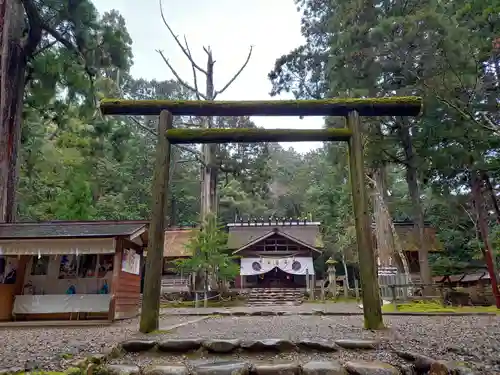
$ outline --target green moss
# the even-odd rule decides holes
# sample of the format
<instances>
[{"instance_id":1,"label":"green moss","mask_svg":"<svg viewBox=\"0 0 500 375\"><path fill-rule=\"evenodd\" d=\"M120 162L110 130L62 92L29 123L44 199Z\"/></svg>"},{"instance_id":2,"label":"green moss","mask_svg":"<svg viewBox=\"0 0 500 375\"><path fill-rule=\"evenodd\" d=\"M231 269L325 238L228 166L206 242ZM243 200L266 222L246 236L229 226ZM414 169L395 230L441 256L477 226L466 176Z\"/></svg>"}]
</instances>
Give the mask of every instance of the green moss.
<instances>
[{"instance_id":1,"label":"green moss","mask_svg":"<svg viewBox=\"0 0 500 375\"><path fill-rule=\"evenodd\" d=\"M439 301L417 301L399 304L398 305L397 311L393 304L384 305L382 308L382 312L402 312L413 313L411 312L420 313L461 313L465 312L476 313L493 313L500 314L500 311L494 306L474 306L454 307L448 306L444 307Z\"/></svg>"},{"instance_id":2,"label":"green moss","mask_svg":"<svg viewBox=\"0 0 500 375\"><path fill-rule=\"evenodd\" d=\"M361 116L404 115L417 115L421 110L423 100L419 97L410 96L405 97L357 98L337 98L318 100L274 100L252 101L198 101L140 100L104 99L99 103L103 114L125 114L158 115L161 110L167 110L176 115L225 116L267 115L272 116L345 116L351 111L356 110Z\"/></svg>"},{"instance_id":3,"label":"green moss","mask_svg":"<svg viewBox=\"0 0 500 375\"><path fill-rule=\"evenodd\" d=\"M59 356L63 359L64 359L68 360L73 358L75 356L71 353L63 353Z\"/></svg>"},{"instance_id":4,"label":"green moss","mask_svg":"<svg viewBox=\"0 0 500 375\"><path fill-rule=\"evenodd\" d=\"M221 107L247 107L270 106L306 106L311 105L320 106L336 104L341 105L355 105L353 104L366 105L389 104L393 105L397 104L406 105L422 105L422 98L414 96L403 96L399 97L362 98L336 98L315 100L267 100L245 101L226 101L170 100L134 100L107 98L101 100L100 105L104 107L109 106L146 106L169 107L179 107L183 106L196 107L214 106Z\"/></svg>"}]
</instances>

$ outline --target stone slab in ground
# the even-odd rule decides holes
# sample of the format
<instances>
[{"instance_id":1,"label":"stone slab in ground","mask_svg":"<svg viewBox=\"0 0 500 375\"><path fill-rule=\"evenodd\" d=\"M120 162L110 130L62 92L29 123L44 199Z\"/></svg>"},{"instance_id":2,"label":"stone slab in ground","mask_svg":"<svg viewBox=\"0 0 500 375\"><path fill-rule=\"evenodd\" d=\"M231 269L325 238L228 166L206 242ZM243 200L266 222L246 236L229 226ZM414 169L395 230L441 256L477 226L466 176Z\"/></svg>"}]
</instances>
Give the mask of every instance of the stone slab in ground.
<instances>
[{"instance_id":1,"label":"stone slab in ground","mask_svg":"<svg viewBox=\"0 0 500 375\"><path fill-rule=\"evenodd\" d=\"M282 361L252 361L238 359L219 361L188 361L184 365L174 364L153 365L144 367L143 375L182 375L190 373L194 375L244 375L252 373L258 375L345 375L349 374L354 375L400 375L401 373L399 369L387 363L379 361L351 361L344 364L333 360L317 361L319 360L301 362L295 361L286 362ZM125 365L111 365L100 369L99 374L104 375L108 374L113 375L135 375L140 366L130 364Z\"/></svg>"}]
</instances>

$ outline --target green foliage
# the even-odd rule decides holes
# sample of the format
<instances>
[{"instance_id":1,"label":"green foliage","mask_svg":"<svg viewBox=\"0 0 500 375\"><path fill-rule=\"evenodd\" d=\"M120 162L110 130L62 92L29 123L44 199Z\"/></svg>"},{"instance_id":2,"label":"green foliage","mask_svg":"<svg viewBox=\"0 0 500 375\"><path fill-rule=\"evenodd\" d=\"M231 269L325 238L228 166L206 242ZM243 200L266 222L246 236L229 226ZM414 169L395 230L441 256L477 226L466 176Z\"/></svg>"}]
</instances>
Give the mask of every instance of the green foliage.
<instances>
[{"instance_id":1,"label":"green foliage","mask_svg":"<svg viewBox=\"0 0 500 375\"><path fill-rule=\"evenodd\" d=\"M214 275L220 280L226 279L227 280L234 279L239 273L239 267L235 261L236 258L228 254L227 245L227 236L223 226L220 225L216 217L212 215L208 215L203 224L201 229L194 234L187 245L188 252L194 255L190 258L177 260L176 264L179 270L190 273L194 272L206 275Z\"/></svg>"},{"instance_id":2,"label":"green foliage","mask_svg":"<svg viewBox=\"0 0 500 375\"><path fill-rule=\"evenodd\" d=\"M402 126L410 127L425 217L435 228L445 251L431 257L434 274L462 272L468 267L481 264L482 246L477 239L474 207L470 194L470 173L476 170L488 173L496 200L500 189L499 129L500 119L498 108L500 67L498 50L491 48L499 26L500 1L454 2L405 0L362 2L343 0L301 0L296 2L303 12L302 27L305 43L279 59L270 75L274 94L289 91L300 99L367 96L420 95L425 98L424 113L417 119L404 123L398 118L364 119L367 168L388 165L389 208L395 220L412 219L413 210L406 179L407 154L401 140ZM52 0L34 2L47 24L80 52L56 42L45 32L30 62L27 74L21 139L19 196L19 220L148 219L150 215L152 168L154 157L156 120L148 117L102 117L96 110L96 100L106 97L120 97L132 100L191 100L193 96L177 81L150 81L131 77L132 43L123 18L116 10L99 16L89 0L81 0L64 3ZM340 262L356 263L355 236L345 145L329 144L304 155L275 143L231 144L217 146L216 161L219 171L219 218L222 223L249 217L305 217L322 222L325 259L332 255ZM195 146L173 147L168 217L172 225L193 225L199 222L200 190L200 150ZM219 276L230 278L238 271L223 245L223 233L214 221L210 231L202 231L191 243L196 255L185 267L217 270ZM500 231L489 193L484 189L491 241L495 250L500 248ZM256 128L259 124L244 116L214 118L216 128ZM342 120L327 117L325 126L342 127ZM185 127L184 119L176 118L176 127ZM197 126L202 119L194 117L191 122ZM480 114L476 107L489 104ZM321 271L321 259L315 266Z\"/></svg>"}]
</instances>

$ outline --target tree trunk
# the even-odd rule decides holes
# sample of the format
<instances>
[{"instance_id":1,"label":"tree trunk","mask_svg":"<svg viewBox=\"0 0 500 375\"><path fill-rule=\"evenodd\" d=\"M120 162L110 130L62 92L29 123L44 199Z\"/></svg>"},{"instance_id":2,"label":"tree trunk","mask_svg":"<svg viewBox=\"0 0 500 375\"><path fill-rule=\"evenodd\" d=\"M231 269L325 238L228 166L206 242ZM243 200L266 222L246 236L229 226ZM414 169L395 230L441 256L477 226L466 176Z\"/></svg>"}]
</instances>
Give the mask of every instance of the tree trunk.
<instances>
[{"instance_id":1,"label":"tree trunk","mask_svg":"<svg viewBox=\"0 0 500 375\"><path fill-rule=\"evenodd\" d=\"M345 260L345 254L343 250L342 253L342 263L345 275L345 283L346 281L348 288L349 286L349 282L348 271L347 264Z\"/></svg>"},{"instance_id":2,"label":"tree trunk","mask_svg":"<svg viewBox=\"0 0 500 375\"><path fill-rule=\"evenodd\" d=\"M208 292L209 278L209 274L208 270L205 270L204 285L204 308L208 308Z\"/></svg>"},{"instance_id":3,"label":"tree trunk","mask_svg":"<svg viewBox=\"0 0 500 375\"><path fill-rule=\"evenodd\" d=\"M149 239L145 273L144 288L140 324L140 332L147 333L157 330L159 325L159 318L161 287L161 280L163 260L166 215L167 211L166 205L168 194L171 145L166 136L166 130L172 128L173 121L173 117L171 113L166 111L162 111L159 120L158 135L152 192L152 215L149 228Z\"/></svg>"},{"instance_id":4,"label":"tree trunk","mask_svg":"<svg viewBox=\"0 0 500 375\"><path fill-rule=\"evenodd\" d=\"M417 171L417 161L412 142L411 127L407 120L403 119L399 124L400 138L405 155L406 165L406 180L411 200L413 212L412 216L414 227L415 236L418 242L418 251L420 270L421 283L429 285L424 288L424 294L431 294L430 287L432 280L428 256L428 243L426 240L424 231L425 227L424 216L420 195Z\"/></svg>"},{"instance_id":5,"label":"tree trunk","mask_svg":"<svg viewBox=\"0 0 500 375\"><path fill-rule=\"evenodd\" d=\"M476 213L477 223L479 234L484 246L483 253L490 277L493 294L495 297L496 307L500 309L500 292L498 288L498 280L494 258L489 240L487 220L481 188L481 180L476 171L472 171L471 188Z\"/></svg>"},{"instance_id":6,"label":"tree trunk","mask_svg":"<svg viewBox=\"0 0 500 375\"><path fill-rule=\"evenodd\" d=\"M384 254L384 258L379 258L381 261L381 265L390 266L394 266L396 263L394 257L398 257L401 263L403 269L401 270L408 276L410 272L407 258L403 250L388 208L387 201L388 197L386 185L386 168L379 168L374 171L372 182L375 198L375 202L374 207L377 207L376 215L378 216L376 222L376 233L378 233L377 242L377 249L380 253L378 242L380 236L388 248L388 250ZM384 186L383 191L379 186ZM380 198L384 196L386 198Z\"/></svg>"},{"instance_id":7,"label":"tree trunk","mask_svg":"<svg viewBox=\"0 0 500 375\"><path fill-rule=\"evenodd\" d=\"M353 198L353 208L356 226L356 235L358 251L360 279L361 283L364 318L364 324L366 329L381 329L384 327L381 309L379 286L376 270L371 228L371 222L368 207L368 198L365 180L362 139L360 122L358 112L353 112L349 114L347 122L352 134L349 144L349 150L350 180Z\"/></svg>"},{"instance_id":8,"label":"tree trunk","mask_svg":"<svg viewBox=\"0 0 500 375\"><path fill-rule=\"evenodd\" d=\"M216 155L217 145L213 144L203 144L202 147L204 161L205 165L203 169L202 206L201 210L202 214L202 222L206 218L208 214L212 213L216 216L217 190L217 176L218 170L216 164ZM207 61L206 90L205 95L208 100L213 100L215 93L213 78L213 67L214 63L211 50L207 48ZM206 128L212 128L214 123L213 118L207 117L204 122Z\"/></svg>"},{"instance_id":9,"label":"tree trunk","mask_svg":"<svg viewBox=\"0 0 500 375\"><path fill-rule=\"evenodd\" d=\"M500 224L500 209L495 192L492 185L489 175L485 172L482 174L482 178L484 181L488 190L490 197L496 216L497 223Z\"/></svg>"},{"instance_id":10,"label":"tree trunk","mask_svg":"<svg viewBox=\"0 0 500 375\"><path fill-rule=\"evenodd\" d=\"M20 145L20 134L26 64L26 60L21 39L24 25L24 15L21 2L13 0L2 0L0 4L0 53L0 178L0 222L14 222L16 215L16 203L15 199L18 177L19 164L17 159Z\"/></svg>"},{"instance_id":11,"label":"tree trunk","mask_svg":"<svg viewBox=\"0 0 500 375\"><path fill-rule=\"evenodd\" d=\"M394 242L390 225L392 218L386 216L386 204L388 196L386 185L386 165L379 165L378 167L373 169L373 204L375 228L376 248L376 253L380 262L380 266L393 266L394 248Z\"/></svg>"}]
</instances>

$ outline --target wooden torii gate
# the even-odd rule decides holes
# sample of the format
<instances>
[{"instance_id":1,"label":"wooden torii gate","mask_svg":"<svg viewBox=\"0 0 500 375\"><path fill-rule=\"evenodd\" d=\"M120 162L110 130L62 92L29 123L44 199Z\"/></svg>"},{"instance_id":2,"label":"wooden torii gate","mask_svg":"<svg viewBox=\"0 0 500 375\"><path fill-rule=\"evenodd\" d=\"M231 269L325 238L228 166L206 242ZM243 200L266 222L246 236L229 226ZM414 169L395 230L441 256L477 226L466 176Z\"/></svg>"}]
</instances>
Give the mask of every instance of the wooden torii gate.
<instances>
[{"instance_id":1,"label":"wooden torii gate","mask_svg":"<svg viewBox=\"0 0 500 375\"><path fill-rule=\"evenodd\" d=\"M152 191L152 216L150 224L148 250L140 326L140 331L147 333L158 329L165 219L165 203L169 186L169 172L171 144L215 143L290 142L319 141L344 141L349 143L349 152L350 180L353 199L365 328L370 329L380 329L384 327L382 316L373 245L371 240L370 219L367 191L365 180L360 116L416 116L422 111L422 99L418 97L386 97L382 98L351 98L316 100L235 101L189 101L104 99L99 106L103 115L159 115L158 139ZM293 129L173 129L173 116L201 116L340 116L346 118L347 127L309 130Z\"/></svg>"}]
</instances>

